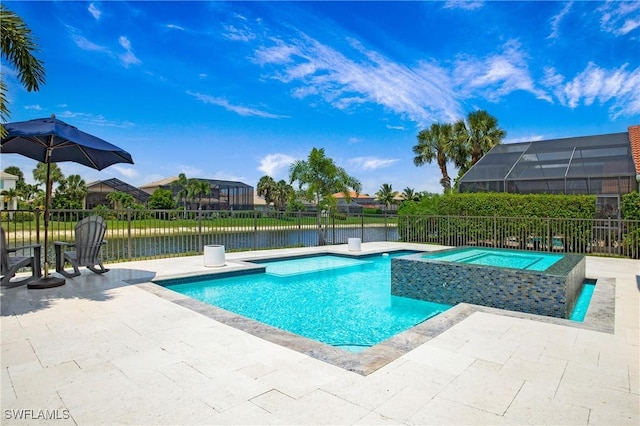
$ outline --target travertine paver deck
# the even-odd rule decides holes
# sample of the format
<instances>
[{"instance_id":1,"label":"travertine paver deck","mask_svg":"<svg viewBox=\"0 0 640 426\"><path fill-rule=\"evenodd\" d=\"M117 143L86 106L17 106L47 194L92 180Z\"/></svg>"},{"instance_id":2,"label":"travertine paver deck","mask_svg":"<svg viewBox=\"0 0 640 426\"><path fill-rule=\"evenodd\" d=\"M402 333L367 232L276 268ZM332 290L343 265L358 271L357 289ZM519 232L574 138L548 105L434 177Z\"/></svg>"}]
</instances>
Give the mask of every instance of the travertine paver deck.
<instances>
[{"instance_id":1,"label":"travertine paver deck","mask_svg":"<svg viewBox=\"0 0 640 426\"><path fill-rule=\"evenodd\" d=\"M480 311L474 312L430 340L366 376L357 374L233 328L148 291L149 279L189 273L203 273L202 256L107 265L112 269L104 277L87 272L60 288L44 290L2 289L1 301L2 424L513 424L640 424L639 338L640 261L588 257L587 277L615 277L615 334L611 334ZM244 267L239 258L283 254L291 251L228 253L226 271ZM365 243L363 252L401 246L393 243ZM331 249L346 251L346 246Z\"/></svg>"}]
</instances>

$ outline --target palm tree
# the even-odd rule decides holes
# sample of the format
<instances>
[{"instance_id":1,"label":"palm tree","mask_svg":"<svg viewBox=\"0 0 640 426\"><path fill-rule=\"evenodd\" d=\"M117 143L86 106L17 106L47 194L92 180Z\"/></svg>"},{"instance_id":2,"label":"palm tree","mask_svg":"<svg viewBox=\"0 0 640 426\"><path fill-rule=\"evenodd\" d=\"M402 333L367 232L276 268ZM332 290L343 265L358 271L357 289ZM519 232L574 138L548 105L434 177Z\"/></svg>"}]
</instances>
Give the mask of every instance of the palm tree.
<instances>
[{"instance_id":1,"label":"palm tree","mask_svg":"<svg viewBox=\"0 0 640 426\"><path fill-rule=\"evenodd\" d=\"M20 195L19 191L15 188L7 188L9 189L2 190L0 193L5 204L5 208L9 210L9 206L13 200L18 200L20 196Z\"/></svg>"},{"instance_id":2,"label":"palm tree","mask_svg":"<svg viewBox=\"0 0 640 426\"><path fill-rule=\"evenodd\" d=\"M38 185L34 184L28 184L24 183L20 190L23 201L28 204L32 204L35 199L40 195L38 194L44 192L38 188Z\"/></svg>"},{"instance_id":3,"label":"palm tree","mask_svg":"<svg viewBox=\"0 0 640 426\"><path fill-rule=\"evenodd\" d=\"M171 187L175 194L176 200L178 202L182 202L184 211L186 215L187 206L188 188L188 179L184 173L180 173L177 180L176 180L171 183Z\"/></svg>"},{"instance_id":4,"label":"palm tree","mask_svg":"<svg viewBox=\"0 0 640 426\"><path fill-rule=\"evenodd\" d=\"M299 194L302 198L316 205L319 236L319 244L324 246L325 240L321 220L322 210L330 210L335 208L336 201L332 194L340 192L344 193L347 204L350 200L350 190L360 193L361 187L360 182L334 163L333 159L326 157L324 149L313 148L306 161L302 160L295 161L289 168L289 178L291 183L298 181Z\"/></svg>"},{"instance_id":5,"label":"palm tree","mask_svg":"<svg viewBox=\"0 0 640 426\"><path fill-rule=\"evenodd\" d=\"M380 202L384 204L387 211L391 205L396 204L396 199L394 198L398 195L398 191L393 191L391 184L384 183L376 193L376 201Z\"/></svg>"},{"instance_id":6,"label":"palm tree","mask_svg":"<svg viewBox=\"0 0 640 426\"><path fill-rule=\"evenodd\" d=\"M407 187L403 190L402 195L405 201L419 201L420 199L420 194L415 192L414 188Z\"/></svg>"},{"instance_id":7,"label":"palm tree","mask_svg":"<svg viewBox=\"0 0 640 426\"><path fill-rule=\"evenodd\" d=\"M40 85L45 83L45 70L42 62L32 54L37 50L37 45L32 37L30 30L19 16L7 8L4 4L0 4L0 46L2 58L7 60L14 67L23 86L29 91L38 91ZM4 80L0 78L0 121L7 122L9 115L8 103L6 94L7 88ZM0 137L4 136L6 131L3 125L0 125Z\"/></svg>"},{"instance_id":8,"label":"palm tree","mask_svg":"<svg viewBox=\"0 0 640 426\"><path fill-rule=\"evenodd\" d=\"M45 195L44 203L39 203L40 206L50 205L51 200L46 198L46 194L52 194L52 187L55 182L60 182L64 180L64 175L56 163L47 164L39 162L33 172L34 179L37 183L46 185L44 193ZM49 167L49 173L46 172ZM46 179L48 175L50 179ZM47 188L47 183L49 187Z\"/></svg>"},{"instance_id":9,"label":"palm tree","mask_svg":"<svg viewBox=\"0 0 640 426\"><path fill-rule=\"evenodd\" d=\"M275 181L272 177L266 175L261 177L257 185L257 195L263 197L268 207L273 201L275 205L275 193L277 185Z\"/></svg>"},{"instance_id":10,"label":"palm tree","mask_svg":"<svg viewBox=\"0 0 640 426\"><path fill-rule=\"evenodd\" d=\"M465 173L485 155L490 149L499 144L506 135L506 131L502 129L498 126L498 120L484 109L468 113L466 122L462 119L458 120L454 125L454 132L457 143L458 151L458 157L456 162L459 163L460 170L459 177Z\"/></svg>"},{"instance_id":11,"label":"palm tree","mask_svg":"<svg viewBox=\"0 0 640 426\"><path fill-rule=\"evenodd\" d=\"M112 205L114 209L120 209L127 208L133 206L135 200L132 195L119 191L113 191L107 195L107 199Z\"/></svg>"},{"instance_id":12,"label":"palm tree","mask_svg":"<svg viewBox=\"0 0 640 426\"><path fill-rule=\"evenodd\" d=\"M198 203L200 210L202 207L202 201L204 197L211 194L211 187L208 181L204 180L196 179L188 179L187 190L189 200L190 199L198 199Z\"/></svg>"},{"instance_id":13,"label":"palm tree","mask_svg":"<svg viewBox=\"0 0 640 426\"><path fill-rule=\"evenodd\" d=\"M288 184L285 180L279 180L275 185L273 192L273 199L274 205L277 210L281 211L285 210L288 202L290 198L292 198L295 192L292 186Z\"/></svg>"},{"instance_id":14,"label":"palm tree","mask_svg":"<svg viewBox=\"0 0 640 426\"><path fill-rule=\"evenodd\" d=\"M33 171L33 177L36 182L40 184L46 184L47 180L47 164L39 162L36 167ZM50 168L49 181L52 183L59 182L64 179L64 175L56 163L50 163Z\"/></svg>"},{"instance_id":15,"label":"palm tree","mask_svg":"<svg viewBox=\"0 0 640 426\"><path fill-rule=\"evenodd\" d=\"M77 174L68 176L66 180L66 189L69 197L73 200L81 204L87 194L87 190L85 181Z\"/></svg>"},{"instance_id":16,"label":"palm tree","mask_svg":"<svg viewBox=\"0 0 640 426\"><path fill-rule=\"evenodd\" d=\"M427 163L431 163L435 159L440 169L442 176L440 182L443 187L445 193L451 190L451 180L447 170L447 161L451 158L454 144L453 133L453 126L450 124L433 123L430 128L421 130L417 137L419 143L412 148L415 155L413 163L417 166L421 166Z\"/></svg>"}]
</instances>

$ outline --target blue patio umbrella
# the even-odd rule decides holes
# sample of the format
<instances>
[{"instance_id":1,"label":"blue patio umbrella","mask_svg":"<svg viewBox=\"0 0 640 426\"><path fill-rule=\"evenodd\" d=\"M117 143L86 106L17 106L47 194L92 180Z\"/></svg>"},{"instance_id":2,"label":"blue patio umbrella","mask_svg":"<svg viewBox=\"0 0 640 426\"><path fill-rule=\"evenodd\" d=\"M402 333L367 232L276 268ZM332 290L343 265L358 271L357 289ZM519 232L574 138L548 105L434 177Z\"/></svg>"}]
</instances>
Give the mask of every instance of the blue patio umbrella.
<instances>
[{"instance_id":1,"label":"blue patio umbrella","mask_svg":"<svg viewBox=\"0 0 640 426\"><path fill-rule=\"evenodd\" d=\"M48 239L49 212L51 202L52 184L50 177L50 163L69 162L75 162L99 170L118 163L125 163L134 164L131 155L120 148L99 138L79 130L75 127L53 117L3 124L7 134L0 141L0 152L3 154L16 153L43 163L47 164L46 195L44 219L45 242L45 277L38 282L29 283L29 288L46 288L64 284L64 279L48 277L47 247Z\"/></svg>"}]
</instances>

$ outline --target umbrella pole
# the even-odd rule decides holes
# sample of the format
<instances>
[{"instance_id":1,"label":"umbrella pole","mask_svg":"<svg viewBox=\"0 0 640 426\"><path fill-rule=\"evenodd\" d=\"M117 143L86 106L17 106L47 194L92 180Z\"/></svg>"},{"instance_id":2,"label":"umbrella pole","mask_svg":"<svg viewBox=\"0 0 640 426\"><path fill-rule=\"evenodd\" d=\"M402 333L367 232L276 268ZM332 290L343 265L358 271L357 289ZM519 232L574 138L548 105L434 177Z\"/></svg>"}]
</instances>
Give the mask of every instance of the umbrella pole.
<instances>
[{"instance_id":1,"label":"umbrella pole","mask_svg":"<svg viewBox=\"0 0 640 426\"><path fill-rule=\"evenodd\" d=\"M51 200L52 184L50 179L51 157L51 147L47 148L46 161L47 168L46 175L45 205L44 228L44 244L45 248L44 257L44 264L45 270L44 277L48 278L49 274L48 251L48 236L49 220Z\"/></svg>"},{"instance_id":2,"label":"umbrella pole","mask_svg":"<svg viewBox=\"0 0 640 426\"><path fill-rule=\"evenodd\" d=\"M48 237L49 219L51 199L52 185L50 178L51 158L51 154L53 142L53 136L51 136L50 141L45 160L47 167L45 198L44 227L44 276L28 283L27 286L30 289L43 289L61 286L65 284L65 279L57 277L49 276L48 247Z\"/></svg>"}]
</instances>

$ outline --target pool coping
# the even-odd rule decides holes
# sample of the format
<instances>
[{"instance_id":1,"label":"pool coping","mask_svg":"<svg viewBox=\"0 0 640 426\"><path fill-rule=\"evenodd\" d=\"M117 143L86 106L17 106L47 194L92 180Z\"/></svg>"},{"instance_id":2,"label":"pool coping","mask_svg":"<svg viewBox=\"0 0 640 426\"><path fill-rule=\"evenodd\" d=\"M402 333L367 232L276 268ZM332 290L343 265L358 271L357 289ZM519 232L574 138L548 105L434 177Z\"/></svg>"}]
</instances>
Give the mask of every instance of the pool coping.
<instances>
[{"instance_id":1,"label":"pool coping","mask_svg":"<svg viewBox=\"0 0 640 426\"><path fill-rule=\"evenodd\" d=\"M600 278L595 281L596 286L584 321L580 322L465 303L461 303L446 311L361 352L353 353L262 323L209 304L188 297L153 282L139 283L139 287L166 300L196 312L214 320L268 341L364 376L368 375L430 340L477 312L481 312L606 333L613 334L615 327L615 278ZM259 272L252 261L261 260L304 257L309 255L280 255L262 256L233 261L234 266L231 271L213 271L209 273L201 273L183 274L171 277L157 277L156 280L186 278L208 276L221 276L249 272ZM357 252L340 255L350 257L358 257L389 252L393 250L381 250L364 253ZM336 255L333 251L312 253L312 256L325 254Z\"/></svg>"}]
</instances>

